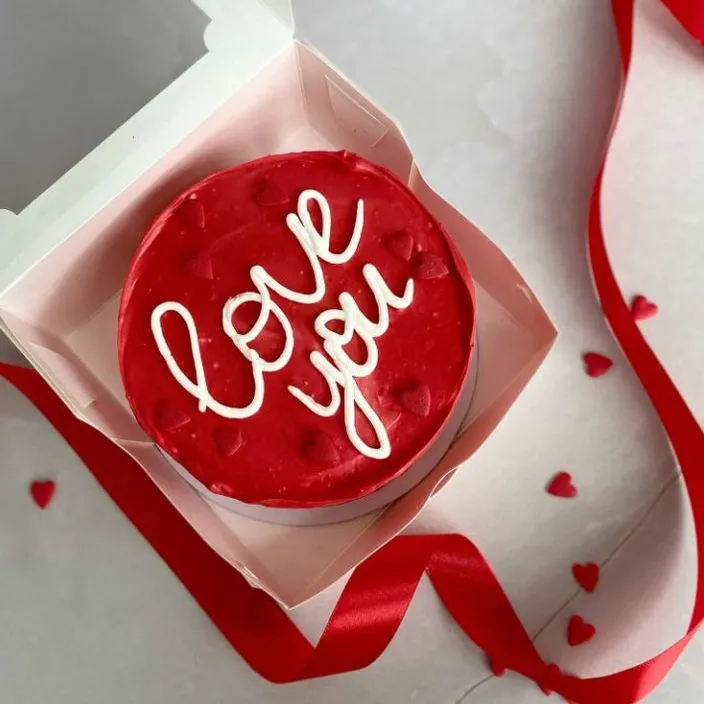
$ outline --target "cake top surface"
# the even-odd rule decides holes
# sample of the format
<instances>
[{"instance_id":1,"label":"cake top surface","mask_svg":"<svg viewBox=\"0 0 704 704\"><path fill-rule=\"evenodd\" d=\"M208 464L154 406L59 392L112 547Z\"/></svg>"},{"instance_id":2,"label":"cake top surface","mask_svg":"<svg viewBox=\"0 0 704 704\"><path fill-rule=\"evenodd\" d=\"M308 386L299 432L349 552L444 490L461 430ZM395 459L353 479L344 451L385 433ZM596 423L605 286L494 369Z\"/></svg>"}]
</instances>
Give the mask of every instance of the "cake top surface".
<instances>
[{"instance_id":1,"label":"cake top surface","mask_svg":"<svg viewBox=\"0 0 704 704\"><path fill-rule=\"evenodd\" d=\"M366 496L408 469L434 441L452 414L468 370L474 335L473 295L467 268L448 236L410 190L388 171L348 152L310 152L262 158L212 175L185 191L156 218L136 251L125 283L119 317L119 359L126 395L138 422L157 444L211 491L250 503L299 508L335 504Z\"/></svg>"}]
</instances>

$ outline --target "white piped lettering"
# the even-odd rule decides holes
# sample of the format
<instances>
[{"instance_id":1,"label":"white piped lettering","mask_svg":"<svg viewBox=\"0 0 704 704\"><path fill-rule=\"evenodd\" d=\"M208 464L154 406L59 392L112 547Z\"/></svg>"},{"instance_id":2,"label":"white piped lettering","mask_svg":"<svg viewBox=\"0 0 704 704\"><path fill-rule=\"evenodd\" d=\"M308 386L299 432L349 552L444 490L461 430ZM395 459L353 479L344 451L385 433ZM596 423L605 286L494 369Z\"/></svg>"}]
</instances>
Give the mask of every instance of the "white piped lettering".
<instances>
[{"instance_id":1,"label":"white piped lettering","mask_svg":"<svg viewBox=\"0 0 704 704\"><path fill-rule=\"evenodd\" d=\"M240 419L254 415L262 406L265 390L264 374L279 371L290 361L294 344L294 334L290 322L282 310L270 297L273 292L290 301L303 304L317 303L324 297L326 288L320 260L333 264L346 263L355 255L361 238L364 222L364 205L362 200L357 201L356 216L351 237L343 252L330 252L331 214L328 200L318 191L307 189L298 196L297 213L290 213L286 219L288 228L298 242L309 262L315 283L314 291L306 293L289 289L274 278L259 264L250 269L250 278L257 292L246 292L230 298L222 309L222 329L251 366L254 384L253 399L243 407L226 406L214 399L208 388L195 322L187 308L178 302L165 302L155 308L151 317L151 327L158 348L175 380L196 399L201 413L208 409L225 418ZM310 353L310 361L328 383L331 401L326 405L320 404L293 385L287 390L311 411L322 417L334 416L342 403L346 431L351 443L361 453L371 458L382 459L390 456L391 448L385 427L357 385L356 379L370 376L378 364L377 338L383 335L389 328L389 307L404 309L411 305L414 292L413 279L407 281L402 295L393 294L375 265L365 264L361 271L375 299L378 315L374 322L362 313L353 297L347 291L338 296L339 308L322 312L315 320L315 330L322 339L327 357L317 350ZM195 381L189 378L177 364L163 334L161 319L168 311L178 314L187 326L195 370ZM250 345L264 329L272 314L283 328L285 340L282 352L274 360L264 360ZM231 317L244 303L257 303L260 307L257 319L248 331L241 333L236 330ZM370 446L361 439L356 427L357 408L368 421L376 436L377 446ZM356 363L344 350L356 333L367 349L364 362ZM308 208L312 200L320 209L322 225L320 233L315 226ZM343 323L343 330L339 334L327 326L334 321ZM344 391L342 399L338 386Z\"/></svg>"}]
</instances>

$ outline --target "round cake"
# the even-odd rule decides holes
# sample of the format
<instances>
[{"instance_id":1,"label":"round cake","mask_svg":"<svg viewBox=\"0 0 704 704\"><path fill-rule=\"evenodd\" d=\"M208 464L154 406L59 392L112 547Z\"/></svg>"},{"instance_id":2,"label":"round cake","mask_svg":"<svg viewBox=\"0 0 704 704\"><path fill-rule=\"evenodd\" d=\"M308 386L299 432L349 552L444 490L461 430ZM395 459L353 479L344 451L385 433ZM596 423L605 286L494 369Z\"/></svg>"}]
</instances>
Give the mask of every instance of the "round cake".
<instances>
[{"instance_id":1,"label":"round cake","mask_svg":"<svg viewBox=\"0 0 704 704\"><path fill-rule=\"evenodd\" d=\"M338 505L368 497L416 468L432 448L444 452L452 439L444 432L461 404L474 344L475 321L472 284L466 265L447 233L403 183L387 170L348 152L307 152L261 158L209 176L180 195L154 221L134 255L124 288L119 315L119 362L127 398L141 428L201 487L218 496L271 508L305 509Z\"/></svg>"}]
</instances>

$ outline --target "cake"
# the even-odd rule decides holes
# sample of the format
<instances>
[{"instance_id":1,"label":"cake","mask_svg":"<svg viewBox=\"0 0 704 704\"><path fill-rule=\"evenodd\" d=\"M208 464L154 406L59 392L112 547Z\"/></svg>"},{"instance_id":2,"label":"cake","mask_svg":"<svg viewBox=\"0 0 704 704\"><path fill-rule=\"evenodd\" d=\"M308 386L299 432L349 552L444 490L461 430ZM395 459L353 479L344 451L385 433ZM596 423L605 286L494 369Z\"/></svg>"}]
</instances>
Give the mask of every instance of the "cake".
<instances>
[{"instance_id":1,"label":"cake","mask_svg":"<svg viewBox=\"0 0 704 704\"><path fill-rule=\"evenodd\" d=\"M211 175L182 193L154 220L133 256L121 298L118 332L119 362L127 400L140 426L192 483L203 491L236 504L295 510L344 505L375 495L407 474L416 482L432 468L422 463L430 454L435 464L451 441L466 410L466 388L474 342L475 317L472 285L467 266L447 233L410 190L389 171L349 152L305 152L264 157Z\"/></svg>"}]
</instances>

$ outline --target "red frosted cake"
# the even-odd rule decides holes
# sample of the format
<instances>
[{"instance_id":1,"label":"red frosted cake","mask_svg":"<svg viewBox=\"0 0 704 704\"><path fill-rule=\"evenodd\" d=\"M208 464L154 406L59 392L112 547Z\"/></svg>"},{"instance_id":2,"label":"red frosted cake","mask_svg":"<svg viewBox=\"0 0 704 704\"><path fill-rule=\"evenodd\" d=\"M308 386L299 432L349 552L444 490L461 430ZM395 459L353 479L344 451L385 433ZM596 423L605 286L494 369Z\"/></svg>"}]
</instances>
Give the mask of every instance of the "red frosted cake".
<instances>
[{"instance_id":1,"label":"red frosted cake","mask_svg":"<svg viewBox=\"0 0 704 704\"><path fill-rule=\"evenodd\" d=\"M473 290L467 267L445 231L404 184L388 171L350 153L311 152L267 157L211 175L179 196L152 224L134 256L124 288L119 318L119 360L127 398L140 425L198 487L245 504L297 509L337 505L366 498L418 467L433 447L435 463L460 425L456 417L466 383L474 340ZM446 431L454 416L451 437Z\"/></svg>"}]
</instances>

